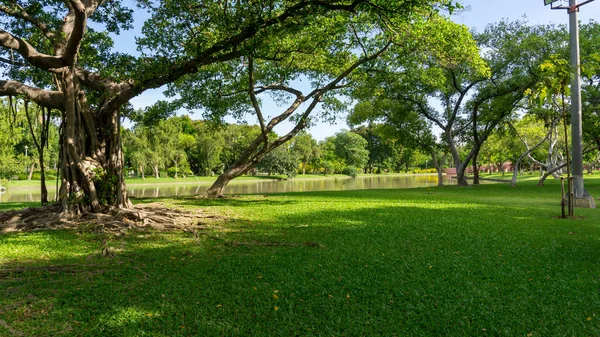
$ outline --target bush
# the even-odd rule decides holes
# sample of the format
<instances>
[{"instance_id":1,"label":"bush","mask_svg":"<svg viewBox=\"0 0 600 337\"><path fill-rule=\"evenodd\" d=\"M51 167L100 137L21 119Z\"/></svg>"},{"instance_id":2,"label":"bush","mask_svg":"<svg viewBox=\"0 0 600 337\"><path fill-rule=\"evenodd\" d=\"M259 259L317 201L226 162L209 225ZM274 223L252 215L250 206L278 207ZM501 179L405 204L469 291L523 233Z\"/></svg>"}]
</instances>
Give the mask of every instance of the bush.
<instances>
[{"instance_id":1,"label":"bush","mask_svg":"<svg viewBox=\"0 0 600 337\"><path fill-rule=\"evenodd\" d=\"M327 161L325 161L322 163L323 173L326 174L333 174L335 170L335 166L331 162Z\"/></svg>"},{"instance_id":2,"label":"bush","mask_svg":"<svg viewBox=\"0 0 600 337\"><path fill-rule=\"evenodd\" d=\"M175 173L177 172L178 178L183 178L187 176L193 176L193 173L190 169L178 168L177 171L175 167L171 167L167 169L167 177L171 177L171 178L175 177Z\"/></svg>"},{"instance_id":3,"label":"bush","mask_svg":"<svg viewBox=\"0 0 600 337\"><path fill-rule=\"evenodd\" d=\"M194 172L192 172L192 170L188 168L187 168L183 170L180 169L179 174L181 175L182 173L184 177L191 177L195 176Z\"/></svg>"},{"instance_id":4,"label":"bush","mask_svg":"<svg viewBox=\"0 0 600 337\"><path fill-rule=\"evenodd\" d=\"M357 168L353 166L347 166L343 168L341 172L342 174L347 175L352 177L356 177L357 175Z\"/></svg>"},{"instance_id":5,"label":"bush","mask_svg":"<svg viewBox=\"0 0 600 337\"><path fill-rule=\"evenodd\" d=\"M53 174L55 172L49 173L47 170L45 173L45 177L46 181L55 180L57 175ZM39 172L34 172L32 176L32 180L41 180L41 173Z\"/></svg>"},{"instance_id":6,"label":"bush","mask_svg":"<svg viewBox=\"0 0 600 337\"><path fill-rule=\"evenodd\" d=\"M171 177L172 178L174 177L176 172L178 173L178 177L181 173L180 170L175 168L176 167L171 167L167 169L167 177Z\"/></svg>"},{"instance_id":7,"label":"bush","mask_svg":"<svg viewBox=\"0 0 600 337\"><path fill-rule=\"evenodd\" d=\"M412 170L413 174L422 174L437 173L437 172L435 168L421 169L417 168Z\"/></svg>"}]
</instances>

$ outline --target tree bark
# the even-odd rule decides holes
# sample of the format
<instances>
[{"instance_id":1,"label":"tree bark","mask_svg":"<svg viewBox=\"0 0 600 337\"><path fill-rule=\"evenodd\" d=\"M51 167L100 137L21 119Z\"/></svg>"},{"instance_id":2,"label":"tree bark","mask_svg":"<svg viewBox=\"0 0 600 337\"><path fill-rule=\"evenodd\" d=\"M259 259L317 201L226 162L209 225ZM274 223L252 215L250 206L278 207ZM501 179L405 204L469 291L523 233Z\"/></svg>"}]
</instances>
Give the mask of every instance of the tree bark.
<instances>
[{"instance_id":1,"label":"tree bark","mask_svg":"<svg viewBox=\"0 0 600 337\"><path fill-rule=\"evenodd\" d=\"M40 160L42 163L40 166L40 180L41 200L41 204L44 205L48 204L48 192L46 184L45 172L45 168L43 164L43 153L40 153Z\"/></svg>"},{"instance_id":2,"label":"tree bark","mask_svg":"<svg viewBox=\"0 0 600 337\"><path fill-rule=\"evenodd\" d=\"M102 108L97 112L92 112L79 88L78 81L72 70L66 70L62 77L62 90L65 96L65 108L63 114L63 132L60 139L62 152L61 171L62 177L61 200L63 212L73 213L88 212L102 212L101 205L108 205L120 208L130 208L131 204L128 198L124 179L123 162L120 133L120 110Z\"/></svg>"},{"instance_id":3,"label":"tree bark","mask_svg":"<svg viewBox=\"0 0 600 337\"><path fill-rule=\"evenodd\" d=\"M210 188L206 191L205 196L208 198L216 198L223 197L223 191L226 186L229 182L235 178L240 176L252 169L255 164L251 161L237 160L220 175Z\"/></svg>"},{"instance_id":4,"label":"tree bark","mask_svg":"<svg viewBox=\"0 0 600 337\"><path fill-rule=\"evenodd\" d=\"M478 150L473 156L472 162L473 176L473 183L474 185L478 185L480 184L479 179L479 167L477 166Z\"/></svg>"},{"instance_id":5,"label":"tree bark","mask_svg":"<svg viewBox=\"0 0 600 337\"><path fill-rule=\"evenodd\" d=\"M461 158L453 138L451 134L451 130L446 130L444 133L447 143L450 149L451 154L455 165L456 171L457 176L456 177L458 186L467 186L469 185L466 179L464 172L464 166L462 165Z\"/></svg>"},{"instance_id":6,"label":"tree bark","mask_svg":"<svg viewBox=\"0 0 600 337\"><path fill-rule=\"evenodd\" d=\"M437 186L439 187L444 186L443 179L443 170L437 157L437 154L434 148L429 148L429 152L431 156L433 165L436 169L438 180Z\"/></svg>"},{"instance_id":7,"label":"tree bark","mask_svg":"<svg viewBox=\"0 0 600 337\"><path fill-rule=\"evenodd\" d=\"M35 163L31 163L31 165L29 167L28 176L27 180L30 181L32 180L33 173L35 168Z\"/></svg>"}]
</instances>

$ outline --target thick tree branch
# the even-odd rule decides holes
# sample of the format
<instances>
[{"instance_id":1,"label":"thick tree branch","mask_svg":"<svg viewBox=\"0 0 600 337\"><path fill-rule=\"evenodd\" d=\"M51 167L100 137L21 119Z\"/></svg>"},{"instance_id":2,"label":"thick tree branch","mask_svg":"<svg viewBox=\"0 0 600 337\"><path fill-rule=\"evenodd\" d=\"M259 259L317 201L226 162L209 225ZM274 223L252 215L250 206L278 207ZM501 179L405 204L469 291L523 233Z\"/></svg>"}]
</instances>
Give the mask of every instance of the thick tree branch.
<instances>
[{"instance_id":1,"label":"thick tree branch","mask_svg":"<svg viewBox=\"0 0 600 337\"><path fill-rule=\"evenodd\" d=\"M266 129L265 120L257 97L255 93L254 82L254 60L253 56L248 56L248 78L249 76L248 85L248 93L250 97L251 102L257 116L260 125L261 131L263 137L263 141L266 145L268 141L268 133Z\"/></svg>"},{"instance_id":2,"label":"thick tree branch","mask_svg":"<svg viewBox=\"0 0 600 337\"><path fill-rule=\"evenodd\" d=\"M121 83L118 83L114 80L110 78L104 77L96 73L80 68L75 68L75 73L78 79L83 86L90 88L94 90L106 93L110 95L119 94L127 90L131 89L133 82L129 81Z\"/></svg>"},{"instance_id":3,"label":"thick tree branch","mask_svg":"<svg viewBox=\"0 0 600 337\"><path fill-rule=\"evenodd\" d=\"M462 88L459 84L455 73L453 69L448 70L450 71L452 82L454 87L459 93L463 94L465 93Z\"/></svg>"},{"instance_id":4,"label":"thick tree branch","mask_svg":"<svg viewBox=\"0 0 600 337\"><path fill-rule=\"evenodd\" d=\"M294 88L289 87L284 85L276 84L270 84L272 85L262 86L257 86L255 87L256 89L255 93L258 94L262 93L266 91L284 91L294 95L298 97L299 96L303 96L302 92Z\"/></svg>"},{"instance_id":5,"label":"thick tree branch","mask_svg":"<svg viewBox=\"0 0 600 337\"><path fill-rule=\"evenodd\" d=\"M159 74L155 76L136 83L130 93L124 94L123 98L127 97L125 101L132 97L136 96L147 89L157 88L165 84L170 83L188 74L197 72L200 67L213 63L232 60L243 55L237 48L261 31L281 23L303 11L307 10L314 6L331 10L336 10L353 12L357 6L367 0L355 0L350 4L340 4L333 1L309 0L305 0L287 8L278 15L267 19L260 18L249 24L238 33L234 35L217 42L210 47L202 51L189 61L173 66L167 73Z\"/></svg>"},{"instance_id":6,"label":"thick tree branch","mask_svg":"<svg viewBox=\"0 0 600 337\"><path fill-rule=\"evenodd\" d=\"M438 126L443 130L447 130L447 126L442 123L438 118L436 118L431 114L429 112L427 108L423 103L423 102L419 101L408 96L403 96L402 98L417 105L418 108L422 115L427 119L434 123Z\"/></svg>"},{"instance_id":7,"label":"thick tree branch","mask_svg":"<svg viewBox=\"0 0 600 337\"><path fill-rule=\"evenodd\" d=\"M15 66L23 67L24 66L28 66L29 64L21 62L11 60L1 57L0 58L0 62Z\"/></svg>"},{"instance_id":8,"label":"thick tree branch","mask_svg":"<svg viewBox=\"0 0 600 337\"><path fill-rule=\"evenodd\" d=\"M294 128L287 134L281 137L268 147L272 149L284 143L293 137L306 126L306 121L314 109L321 100L324 94L329 91L334 90L338 88L338 84L352 72L361 65L375 59L385 52L393 42L389 41L384 47L374 54L363 57L349 67L324 87L316 89L304 98L305 97L299 95L293 105L295 107L292 111L291 107L282 114L272 119L267 127L271 129L282 121L286 119L296 110L300 103L312 99L311 103L300 117Z\"/></svg>"},{"instance_id":9,"label":"thick tree branch","mask_svg":"<svg viewBox=\"0 0 600 337\"><path fill-rule=\"evenodd\" d=\"M64 110L64 96L62 92L44 90L28 86L15 81L4 81L0 80L0 96L23 96L41 106L62 111Z\"/></svg>"},{"instance_id":10,"label":"thick tree branch","mask_svg":"<svg viewBox=\"0 0 600 337\"><path fill-rule=\"evenodd\" d=\"M0 29L0 46L17 52L32 65L43 70L50 70L64 67L62 60L60 58L38 52L34 47L24 40L13 35L4 30Z\"/></svg>"},{"instance_id":11,"label":"thick tree branch","mask_svg":"<svg viewBox=\"0 0 600 337\"><path fill-rule=\"evenodd\" d=\"M79 0L70 0L72 8L65 22L65 27L62 29L68 29L67 41L64 50L60 50L63 52L59 54L66 66L71 66L75 64L80 45L86 30L87 16L87 10L83 3Z\"/></svg>"}]
</instances>

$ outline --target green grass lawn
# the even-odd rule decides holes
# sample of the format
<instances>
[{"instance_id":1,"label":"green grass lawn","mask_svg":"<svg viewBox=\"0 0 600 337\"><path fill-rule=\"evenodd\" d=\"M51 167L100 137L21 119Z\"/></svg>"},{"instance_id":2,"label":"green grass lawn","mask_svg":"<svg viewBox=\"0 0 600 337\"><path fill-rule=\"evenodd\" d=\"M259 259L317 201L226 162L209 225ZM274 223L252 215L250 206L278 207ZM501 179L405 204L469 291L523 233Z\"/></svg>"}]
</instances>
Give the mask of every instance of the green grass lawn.
<instances>
[{"instance_id":1,"label":"green grass lawn","mask_svg":"<svg viewBox=\"0 0 600 337\"><path fill-rule=\"evenodd\" d=\"M71 265L71 271L35 270L0 274L0 336L18 333L35 336L271 336L599 336L600 332L600 210L576 209L577 219L559 219L559 183L550 179L544 187L535 187L535 180L522 180L515 189L506 184L491 184L465 188L434 188L321 192L241 197L221 200L161 199L166 203L230 216L230 221L198 238L186 233L131 233L121 237L104 237L96 234L57 231L0 235L0 268ZM231 242L319 243L320 247L235 245ZM600 196L600 178L586 179L586 188L596 197ZM110 259L99 254L105 238L116 254Z\"/></svg>"}]
</instances>

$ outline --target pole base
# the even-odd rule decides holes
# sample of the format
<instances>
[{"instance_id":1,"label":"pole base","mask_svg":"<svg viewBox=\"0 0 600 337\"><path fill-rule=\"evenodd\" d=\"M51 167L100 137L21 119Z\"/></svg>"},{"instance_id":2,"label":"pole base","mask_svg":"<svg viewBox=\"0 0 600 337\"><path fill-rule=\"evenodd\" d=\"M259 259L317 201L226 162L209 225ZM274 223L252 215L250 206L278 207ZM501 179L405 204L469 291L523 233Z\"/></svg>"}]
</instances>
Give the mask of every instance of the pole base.
<instances>
[{"instance_id":1,"label":"pole base","mask_svg":"<svg viewBox=\"0 0 600 337\"><path fill-rule=\"evenodd\" d=\"M586 196L580 197L576 197L574 201L574 207L583 208L590 208L594 209L596 208L596 204L594 198L588 195Z\"/></svg>"}]
</instances>

